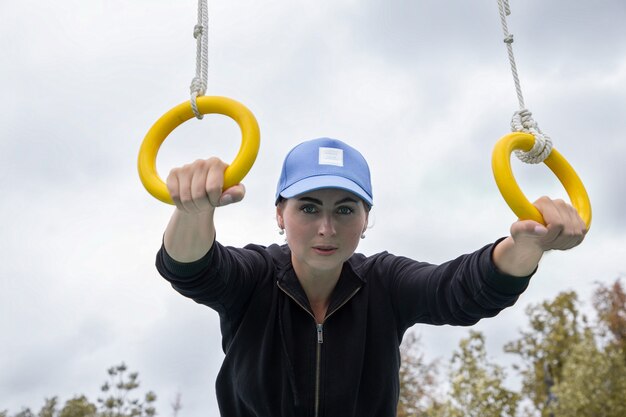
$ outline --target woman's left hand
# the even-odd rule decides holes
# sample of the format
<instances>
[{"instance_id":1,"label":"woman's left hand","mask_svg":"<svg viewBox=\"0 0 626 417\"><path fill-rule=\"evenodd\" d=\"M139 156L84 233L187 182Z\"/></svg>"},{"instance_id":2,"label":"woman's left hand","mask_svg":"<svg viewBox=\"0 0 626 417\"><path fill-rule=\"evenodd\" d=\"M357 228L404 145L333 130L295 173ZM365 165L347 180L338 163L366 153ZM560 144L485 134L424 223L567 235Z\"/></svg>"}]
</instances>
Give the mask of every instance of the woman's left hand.
<instances>
[{"instance_id":1,"label":"woman's left hand","mask_svg":"<svg viewBox=\"0 0 626 417\"><path fill-rule=\"evenodd\" d=\"M587 231L586 225L574 207L564 201L559 199L553 200L547 197L541 197L534 204L544 218L545 226L532 220L520 220L515 222L511 227L511 236L516 243L536 245L543 251L553 250L551 249L564 250L570 249L578 245L583 241Z\"/></svg>"},{"instance_id":2,"label":"woman's left hand","mask_svg":"<svg viewBox=\"0 0 626 417\"><path fill-rule=\"evenodd\" d=\"M561 250L570 249L578 245L583 241L587 231L586 225L574 208L562 200L553 200L547 197L541 197L534 204L542 215L546 224L545 226L532 220L519 220L512 224L510 231L511 235L497 244L493 252L493 260L496 266L501 272L515 276L527 276L535 270L544 252L554 249Z\"/></svg>"}]
</instances>

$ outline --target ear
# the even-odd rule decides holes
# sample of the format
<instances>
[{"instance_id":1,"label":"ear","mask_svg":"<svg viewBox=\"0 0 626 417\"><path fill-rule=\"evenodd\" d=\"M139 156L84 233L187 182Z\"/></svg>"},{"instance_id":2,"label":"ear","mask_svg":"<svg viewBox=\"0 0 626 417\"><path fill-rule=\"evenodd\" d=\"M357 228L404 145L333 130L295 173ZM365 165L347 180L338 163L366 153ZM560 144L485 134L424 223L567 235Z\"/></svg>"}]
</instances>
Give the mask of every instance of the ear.
<instances>
[{"instance_id":1,"label":"ear","mask_svg":"<svg viewBox=\"0 0 626 417\"><path fill-rule=\"evenodd\" d=\"M365 233L369 225L369 211L366 211L365 223L363 229L362 233Z\"/></svg>"},{"instance_id":2,"label":"ear","mask_svg":"<svg viewBox=\"0 0 626 417\"><path fill-rule=\"evenodd\" d=\"M279 229L284 229L283 207L283 206L282 202L276 205L276 218Z\"/></svg>"}]
</instances>

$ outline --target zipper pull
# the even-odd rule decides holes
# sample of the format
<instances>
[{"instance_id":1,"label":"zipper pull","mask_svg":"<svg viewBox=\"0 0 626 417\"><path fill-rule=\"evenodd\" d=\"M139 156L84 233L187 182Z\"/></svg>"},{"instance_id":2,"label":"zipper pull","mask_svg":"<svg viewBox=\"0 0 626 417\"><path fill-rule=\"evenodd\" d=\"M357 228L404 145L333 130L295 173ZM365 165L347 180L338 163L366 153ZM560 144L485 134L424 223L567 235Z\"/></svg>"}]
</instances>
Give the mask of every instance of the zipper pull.
<instances>
[{"instance_id":1,"label":"zipper pull","mask_svg":"<svg viewBox=\"0 0 626 417\"><path fill-rule=\"evenodd\" d=\"M323 324L317 324L317 342L320 344L324 343L323 342Z\"/></svg>"}]
</instances>

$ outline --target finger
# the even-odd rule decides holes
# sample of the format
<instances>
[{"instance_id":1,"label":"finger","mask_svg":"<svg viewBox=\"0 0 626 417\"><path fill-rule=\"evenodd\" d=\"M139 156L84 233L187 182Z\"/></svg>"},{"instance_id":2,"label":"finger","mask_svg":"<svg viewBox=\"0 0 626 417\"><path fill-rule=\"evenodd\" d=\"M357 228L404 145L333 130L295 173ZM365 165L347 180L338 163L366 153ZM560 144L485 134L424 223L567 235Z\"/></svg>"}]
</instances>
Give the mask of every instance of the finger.
<instances>
[{"instance_id":1,"label":"finger","mask_svg":"<svg viewBox=\"0 0 626 417\"><path fill-rule=\"evenodd\" d=\"M544 237L547 233L547 228L543 225L532 220L519 220L511 225L511 235L515 241L519 241L521 239L540 239Z\"/></svg>"},{"instance_id":2,"label":"finger","mask_svg":"<svg viewBox=\"0 0 626 417\"><path fill-rule=\"evenodd\" d=\"M565 201L560 199L552 200L546 197L542 197L535 204L542 214L547 225L548 232L544 240L544 246L546 250L553 249L566 250L574 247L581 243L586 232L586 226L575 209Z\"/></svg>"},{"instance_id":3,"label":"finger","mask_svg":"<svg viewBox=\"0 0 626 417\"><path fill-rule=\"evenodd\" d=\"M193 163L184 165L178 172L179 192L179 196L181 204L185 212L192 213L197 212L197 207L193 201L192 190L192 182L194 174L194 170L198 168Z\"/></svg>"},{"instance_id":4,"label":"finger","mask_svg":"<svg viewBox=\"0 0 626 417\"><path fill-rule=\"evenodd\" d=\"M547 229L547 232L543 239L544 243L548 249L554 248L554 243L559 237L563 231L565 222L562 214L555 201L547 197L542 197L535 202L535 205L542 215Z\"/></svg>"},{"instance_id":5,"label":"finger","mask_svg":"<svg viewBox=\"0 0 626 417\"><path fill-rule=\"evenodd\" d=\"M570 205L568 205L571 216L571 220L576 234L584 236L587 232L587 226L586 224L580 215L577 209Z\"/></svg>"},{"instance_id":6,"label":"finger","mask_svg":"<svg viewBox=\"0 0 626 417\"><path fill-rule=\"evenodd\" d=\"M191 189L191 198L196 210L199 212L208 210L211 206L205 185L206 183L206 178L209 172L210 164L203 160L199 160L194 163L194 167L192 172Z\"/></svg>"},{"instance_id":7,"label":"finger","mask_svg":"<svg viewBox=\"0 0 626 417\"><path fill-rule=\"evenodd\" d=\"M559 209L564 222L564 226L563 230L561 234L561 240L560 244L563 249L570 248L576 245L578 240L578 236L577 223L575 216L575 210L565 202L562 200L556 200L555 203Z\"/></svg>"},{"instance_id":8,"label":"finger","mask_svg":"<svg viewBox=\"0 0 626 417\"><path fill-rule=\"evenodd\" d=\"M562 201L562 209L563 215L566 220L565 228L563 234L564 239L563 243L564 247L568 249L576 246L582 242L586 233L586 225L574 207Z\"/></svg>"},{"instance_id":9,"label":"finger","mask_svg":"<svg viewBox=\"0 0 626 417\"><path fill-rule=\"evenodd\" d=\"M209 165L209 169L205 183L205 189L211 206L215 207L219 206L220 199L224 182L224 171L228 165L222 161L216 158L211 158L207 161Z\"/></svg>"},{"instance_id":10,"label":"finger","mask_svg":"<svg viewBox=\"0 0 626 417\"><path fill-rule=\"evenodd\" d=\"M557 204L558 200L553 200L548 197L544 196L535 201L534 205L538 209L542 216L544 220L544 224L548 227L551 225L559 225L563 222L561 210Z\"/></svg>"},{"instance_id":11,"label":"finger","mask_svg":"<svg viewBox=\"0 0 626 417\"><path fill-rule=\"evenodd\" d=\"M181 211L185 211L184 207L180 199L180 187L179 183L178 178L179 169L172 169L169 174L166 180L166 185L169 193L176 207Z\"/></svg>"},{"instance_id":12,"label":"finger","mask_svg":"<svg viewBox=\"0 0 626 417\"><path fill-rule=\"evenodd\" d=\"M220 197L219 201L219 205L223 206L241 201L245 195L245 186L242 184L237 184L224 191Z\"/></svg>"}]
</instances>

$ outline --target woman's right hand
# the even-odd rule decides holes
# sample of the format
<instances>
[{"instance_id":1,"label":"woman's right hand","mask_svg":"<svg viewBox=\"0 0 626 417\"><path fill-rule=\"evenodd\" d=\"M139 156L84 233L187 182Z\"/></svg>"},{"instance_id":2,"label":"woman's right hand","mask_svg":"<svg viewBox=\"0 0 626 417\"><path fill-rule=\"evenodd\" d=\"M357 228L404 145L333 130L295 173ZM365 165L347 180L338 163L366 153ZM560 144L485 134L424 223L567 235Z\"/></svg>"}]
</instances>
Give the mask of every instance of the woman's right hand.
<instances>
[{"instance_id":1,"label":"woman's right hand","mask_svg":"<svg viewBox=\"0 0 626 417\"><path fill-rule=\"evenodd\" d=\"M241 201L245 195L245 187L241 184L234 185L226 190L222 191L224 180L224 172L228 165L220 159L214 157L204 160L199 160L181 167L172 169L167 178L166 183L169 192L178 210L191 214L211 211L218 207Z\"/></svg>"}]
</instances>

